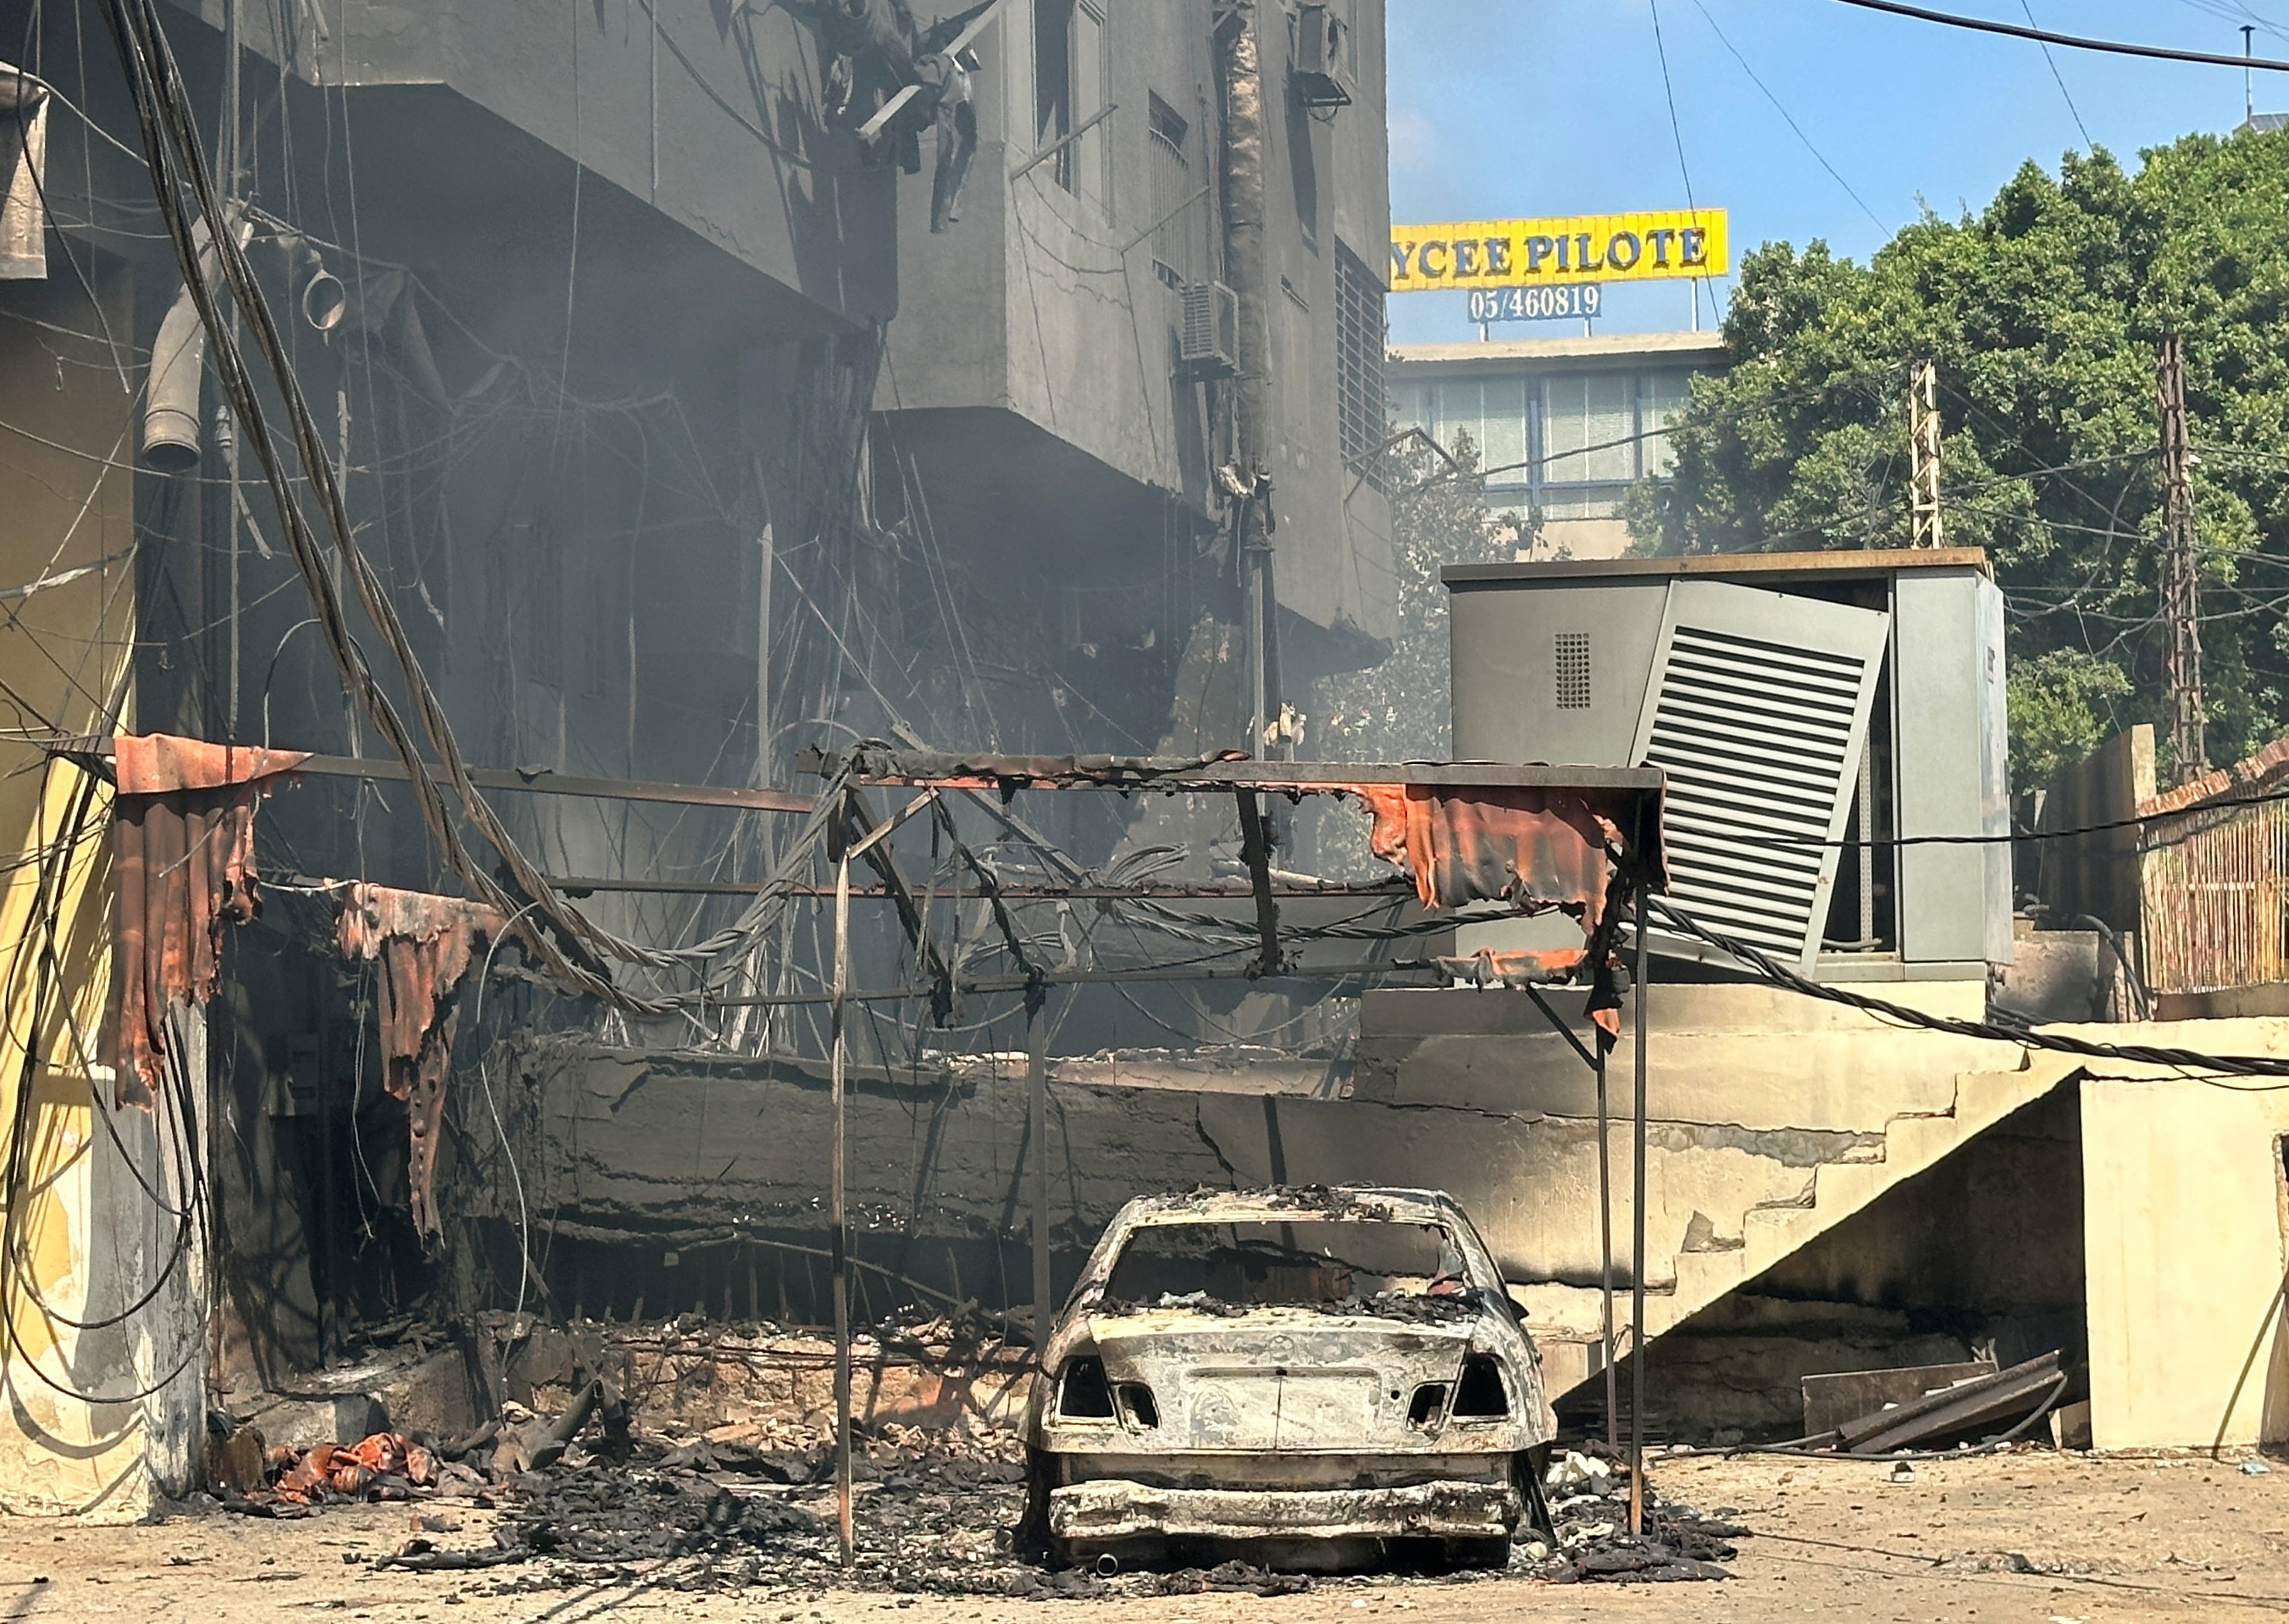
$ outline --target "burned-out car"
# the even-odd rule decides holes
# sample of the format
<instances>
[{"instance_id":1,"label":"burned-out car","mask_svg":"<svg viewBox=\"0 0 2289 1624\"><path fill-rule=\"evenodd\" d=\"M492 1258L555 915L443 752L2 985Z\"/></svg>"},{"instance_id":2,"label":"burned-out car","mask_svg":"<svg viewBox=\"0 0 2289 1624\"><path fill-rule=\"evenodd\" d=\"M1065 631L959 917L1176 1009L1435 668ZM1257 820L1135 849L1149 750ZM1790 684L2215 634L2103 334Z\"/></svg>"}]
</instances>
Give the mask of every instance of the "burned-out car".
<instances>
[{"instance_id":1,"label":"burned-out car","mask_svg":"<svg viewBox=\"0 0 2289 1624\"><path fill-rule=\"evenodd\" d=\"M1350 1188L1197 1193L1134 1199L1112 1220L1051 1333L1025 1415L1030 1493L1021 1540L1051 1564L1150 1559L1200 1545L1240 1541L1295 1560L1352 1551L1374 1541L1386 1556L1425 1556L1459 1564L1499 1564L1522 1526L1547 1527L1540 1472L1553 1430L1535 1350L1488 1250L1451 1197L1429 1190Z\"/></svg>"}]
</instances>

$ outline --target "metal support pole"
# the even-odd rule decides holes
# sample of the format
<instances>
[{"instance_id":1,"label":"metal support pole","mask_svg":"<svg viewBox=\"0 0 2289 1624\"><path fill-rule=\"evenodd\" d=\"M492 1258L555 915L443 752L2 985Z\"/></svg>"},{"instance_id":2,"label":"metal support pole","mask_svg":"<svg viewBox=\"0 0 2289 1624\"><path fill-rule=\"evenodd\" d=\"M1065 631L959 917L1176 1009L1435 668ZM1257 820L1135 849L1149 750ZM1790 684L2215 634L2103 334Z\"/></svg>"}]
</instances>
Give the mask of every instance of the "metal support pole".
<instances>
[{"instance_id":1,"label":"metal support pole","mask_svg":"<svg viewBox=\"0 0 2289 1624\"><path fill-rule=\"evenodd\" d=\"M1046 987L1037 981L1026 992L1029 1087L1029 1135L1033 1155L1032 1184L1033 1280L1034 1311L1034 1348L1037 1360L1045 1355L1049 1335L1052 1310L1051 1262L1049 1215L1049 1178L1047 1137L1048 1125Z\"/></svg>"},{"instance_id":2,"label":"metal support pole","mask_svg":"<svg viewBox=\"0 0 2289 1624\"><path fill-rule=\"evenodd\" d=\"M228 536L226 736L234 743L240 739L239 724L242 656L242 518L240 427L227 404L218 407L217 426L230 434L226 451L227 497L224 525ZM223 103L224 135L219 151L225 201L236 202L243 167L241 153L243 33L242 0L226 0L224 13L225 50ZM240 330L240 314L234 304L230 313L231 336L235 344ZM217 221L210 227L235 229L238 217L233 213L227 227Z\"/></svg>"},{"instance_id":3,"label":"metal support pole","mask_svg":"<svg viewBox=\"0 0 2289 1624\"><path fill-rule=\"evenodd\" d=\"M1606 1056L1601 1051L1595 1062L1598 1141L1598 1175L1602 1314L1602 1355L1607 1449L1618 1452L1618 1413L1617 1374L1615 1364L1615 1338L1611 1197L1609 1109Z\"/></svg>"},{"instance_id":4,"label":"metal support pole","mask_svg":"<svg viewBox=\"0 0 2289 1624\"><path fill-rule=\"evenodd\" d=\"M831 1093L832 1137L830 1266L835 1344L834 1391L836 1412L835 1488L841 1556L845 1566L852 1563L855 1552L851 1428L851 1339L849 1319L846 1172L845 997L849 983L849 854L846 848L838 860L834 922L831 1023Z\"/></svg>"},{"instance_id":5,"label":"metal support pole","mask_svg":"<svg viewBox=\"0 0 2289 1624\"><path fill-rule=\"evenodd\" d=\"M1645 1341L1647 1190L1647 893L1642 881L1636 893L1634 967L1634 1055L1631 1373L1629 1529L1634 1537L1644 1533L1644 1405L1647 1350Z\"/></svg>"},{"instance_id":6,"label":"metal support pole","mask_svg":"<svg viewBox=\"0 0 2289 1624\"><path fill-rule=\"evenodd\" d=\"M2165 633L2163 667L2169 707L2170 784L2180 784L2206 769L2205 708L2199 626L2199 593L2189 474L2191 459L2186 411L2182 343L2179 334L2170 333L2160 342L2157 386L2161 426L2161 470L2165 490L2165 535L2160 573L2160 608Z\"/></svg>"},{"instance_id":7,"label":"metal support pole","mask_svg":"<svg viewBox=\"0 0 2289 1624\"><path fill-rule=\"evenodd\" d=\"M1244 568L1247 665L1249 715L1248 736L1242 744L1248 757L1259 756L1265 748L1265 735L1271 718L1268 688L1268 666L1265 629L1268 611L1264 560L1269 552L1268 544L1252 540L1250 521L1255 515L1253 499L1241 503L1238 522L1238 542Z\"/></svg>"},{"instance_id":8,"label":"metal support pole","mask_svg":"<svg viewBox=\"0 0 2289 1624\"><path fill-rule=\"evenodd\" d=\"M1910 373L1909 396L1911 465L1910 477L1911 546L1918 548L1936 548L1943 545L1943 524L1941 508L1941 422L1939 415L1935 362L1926 360L1916 363Z\"/></svg>"}]
</instances>

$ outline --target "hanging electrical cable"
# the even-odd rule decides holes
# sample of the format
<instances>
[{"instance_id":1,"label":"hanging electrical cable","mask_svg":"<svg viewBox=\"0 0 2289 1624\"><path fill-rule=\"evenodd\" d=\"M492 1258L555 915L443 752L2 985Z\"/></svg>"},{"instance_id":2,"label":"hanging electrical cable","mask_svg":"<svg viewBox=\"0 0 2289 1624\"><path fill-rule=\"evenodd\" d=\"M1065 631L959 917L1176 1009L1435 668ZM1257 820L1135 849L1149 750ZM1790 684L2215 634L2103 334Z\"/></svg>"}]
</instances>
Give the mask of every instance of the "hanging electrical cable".
<instances>
[{"instance_id":1,"label":"hanging electrical cable","mask_svg":"<svg viewBox=\"0 0 2289 1624\"><path fill-rule=\"evenodd\" d=\"M164 28L149 0L106 0L105 12L132 93L156 194L222 388L263 469L293 559L312 598L318 625L347 685L405 767L426 824L450 867L476 896L509 914L537 902L546 925L527 919L519 938L538 963L562 983L634 1013L653 1013L665 1006L617 986L602 969L604 957L656 967L673 962L671 956L622 941L588 920L553 891L471 783L455 736L403 631L389 595L355 539L336 474L274 321L233 230L195 235L197 220L223 220L188 100ZM475 862L453 824L451 812L408 727L357 651L335 582L325 568L217 295L201 264L202 235L284 402L303 473L363 606L401 671L431 747L464 815L498 851L508 873L506 885ZM183 207L186 191L197 207L196 219Z\"/></svg>"},{"instance_id":2,"label":"hanging electrical cable","mask_svg":"<svg viewBox=\"0 0 2289 1624\"><path fill-rule=\"evenodd\" d=\"M2223 1055L2170 1046L2102 1043L2059 1032L1938 1015L1814 981L1784 966L1757 947L1702 924L1667 898L1655 895L1649 907L1659 919L1687 935L1719 949L1763 980L1797 993L1869 1013L1894 1024L2096 1059L2165 1067L2193 1074L2210 1074L2200 1080L2228 1077L2289 1079L2289 1057L2267 1055Z\"/></svg>"},{"instance_id":3,"label":"hanging electrical cable","mask_svg":"<svg viewBox=\"0 0 2289 1624\"><path fill-rule=\"evenodd\" d=\"M0 1164L0 1316L15 1365L61 1396L86 1404L135 1403L169 1387L203 1349L203 1337L190 1335L183 1357L166 1373L127 1393L90 1393L52 1377L25 1342L16 1318L20 1302L28 1301L48 1324L78 1332L111 1328L140 1314L165 1289L204 1230L208 1212L203 1175L182 1125L198 1120L189 1111L188 1081L176 1056L168 1063L169 1085L156 1103L173 1106L173 1132L163 1123L156 1137L173 1152L174 1182L183 1193L172 1206L154 1189L122 1144L120 1153L161 1213L177 1221L167 1256L145 1290L118 1310L82 1319L61 1311L40 1294L23 1227L35 1189L36 1080L52 1001L60 1007L62 959L55 940L55 923L62 910L68 877L87 829L98 824L99 780L85 776L74 786L56 836L44 843L29 908L39 928L27 932L13 947L6 979L10 1009L21 1013L27 1023L4 1159ZM26 955L32 957L30 988L23 987ZM92 1106L100 1115L105 1108L99 1098Z\"/></svg>"},{"instance_id":4,"label":"hanging electrical cable","mask_svg":"<svg viewBox=\"0 0 2289 1624\"><path fill-rule=\"evenodd\" d=\"M227 400L246 430L271 490L289 548L316 611L315 620L347 688L406 768L414 799L446 864L478 898L521 919L518 939L553 981L631 1015L669 1014L680 1000L631 992L610 979L604 959L658 969L709 964L747 941L737 926L694 946L666 950L642 947L602 928L569 904L524 853L470 778L456 736L405 633L386 586L355 539L339 481L272 316L233 231L208 233L209 251L285 405L303 476L361 603L400 672L437 765L425 763L410 728L368 666L349 630L344 603L280 456L216 291L203 269L195 220L224 219L167 36L150 0L106 0L105 12L132 92L154 187ZM462 815L499 855L505 872L499 879L476 862L456 826L438 776L451 788ZM784 896L766 894L748 917L767 920ZM196 219L184 206L185 193L196 206Z\"/></svg>"}]
</instances>

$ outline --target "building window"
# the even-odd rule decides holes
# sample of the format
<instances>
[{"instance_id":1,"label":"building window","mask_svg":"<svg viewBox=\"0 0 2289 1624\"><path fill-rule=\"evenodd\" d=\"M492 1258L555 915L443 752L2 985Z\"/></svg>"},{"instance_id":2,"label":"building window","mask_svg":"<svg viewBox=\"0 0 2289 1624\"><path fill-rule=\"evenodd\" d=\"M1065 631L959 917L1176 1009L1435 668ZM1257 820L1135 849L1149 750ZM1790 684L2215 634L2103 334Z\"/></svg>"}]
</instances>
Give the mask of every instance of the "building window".
<instances>
[{"instance_id":1,"label":"building window","mask_svg":"<svg viewBox=\"0 0 2289 1624\"><path fill-rule=\"evenodd\" d=\"M1544 479L1552 483L1630 482L1637 474L1632 378L1622 373L1588 373L1547 378L1543 383Z\"/></svg>"},{"instance_id":2,"label":"building window","mask_svg":"<svg viewBox=\"0 0 2289 1624\"><path fill-rule=\"evenodd\" d=\"M1591 705L1590 636L1583 633L1559 633L1554 637L1554 689L1556 709L1587 710Z\"/></svg>"},{"instance_id":3,"label":"building window","mask_svg":"<svg viewBox=\"0 0 2289 1624\"><path fill-rule=\"evenodd\" d=\"M1340 242L1336 244L1336 306L1337 351L1336 370L1339 449L1345 466L1361 469L1380 487L1381 458L1376 455L1389 433L1389 407L1384 390L1384 362L1386 348L1385 291L1376 273Z\"/></svg>"},{"instance_id":4,"label":"building window","mask_svg":"<svg viewBox=\"0 0 2289 1624\"><path fill-rule=\"evenodd\" d=\"M1480 471L1490 487L1522 487L1527 483L1528 436L1527 432L1527 386L1523 378L1486 379L1481 391L1482 418L1479 438Z\"/></svg>"},{"instance_id":5,"label":"building window","mask_svg":"<svg viewBox=\"0 0 2289 1624\"><path fill-rule=\"evenodd\" d=\"M1036 0L1034 27L1037 150L1067 140L1046 166L1057 185L1110 211L1109 148L1103 123L1086 129L1077 139L1066 140L1104 109L1110 78L1106 14L1101 0Z\"/></svg>"},{"instance_id":6,"label":"building window","mask_svg":"<svg viewBox=\"0 0 2289 1624\"><path fill-rule=\"evenodd\" d=\"M1460 436L1466 434L1478 456L1478 467L1490 489L1527 485L1528 385L1523 377L1443 379L1429 389L1435 425L1426 424L1438 442L1451 451L1457 448Z\"/></svg>"},{"instance_id":7,"label":"building window","mask_svg":"<svg viewBox=\"0 0 2289 1624\"><path fill-rule=\"evenodd\" d=\"M1477 450L1489 502L1501 506L1528 503L1551 521L1616 518L1629 486L1640 477L1668 478L1675 461L1666 436L1688 404L1694 370L1680 367L1639 372L1518 372L1506 376L1474 365L1465 375L1425 378L1405 368L1389 384L1396 425L1419 427L1451 451L1465 433Z\"/></svg>"},{"instance_id":8,"label":"building window","mask_svg":"<svg viewBox=\"0 0 2289 1624\"><path fill-rule=\"evenodd\" d=\"M1200 269L1203 254L1202 228L1206 201L1191 157L1188 123L1156 94L1148 100L1148 129L1152 171L1152 249L1154 275L1172 289L1205 281Z\"/></svg>"},{"instance_id":9,"label":"building window","mask_svg":"<svg viewBox=\"0 0 2289 1624\"><path fill-rule=\"evenodd\" d=\"M1670 423L1681 414L1688 401L1691 373L1681 370L1649 373L1639 380L1639 425L1642 474L1659 476L1671 473L1675 457L1664 433Z\"/></svg>"}]
</instances>

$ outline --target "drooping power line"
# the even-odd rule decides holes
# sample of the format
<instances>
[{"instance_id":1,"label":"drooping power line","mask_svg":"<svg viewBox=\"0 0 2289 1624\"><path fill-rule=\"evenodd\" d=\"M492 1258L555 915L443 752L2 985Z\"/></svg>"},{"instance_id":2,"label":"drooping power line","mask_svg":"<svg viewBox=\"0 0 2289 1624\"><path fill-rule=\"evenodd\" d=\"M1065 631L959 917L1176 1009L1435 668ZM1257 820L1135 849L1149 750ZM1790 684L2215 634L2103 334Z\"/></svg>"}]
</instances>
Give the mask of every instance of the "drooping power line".
<instances>
[{"instance_id":1,"label":"drooping power line","mask_svg":"<svg viewBox=\"0 0 2289 1624\"><path fill-rule=\"evenodd\" d=\"M2289 61L2178 49L2063 34L2034 27L2027 27L1934 10L1894 0L1835 0L1838 4L1968 30L1989 33L2065 47L2163 60L2289 73Z\"/></svg>"},{"instance_id":2,"label":"drooping power line","mask_svg":"<svg viewBox=\"0 0 2289 1624\"><path fill-rule=\"evenodd\" d=\"M2095 146L2066 84L2048 42L2039 42L2044 57L2087 149ZM2022 6L2030 26L2039 27L2031 8L2031 0L2022 0Z\"/></svg>"},{"instance_id":3,"label":"drooping power line","mask_svg":"<svg viewBox=\"0 0 2289 1624\"><path fill-rule=\"evenodd\" d=\"M1658 0L1648 0L1670 120L1688 207L1697 217L1697 209L1684 147L1658 9ZM1705 277L1692 282L1695 304L1695 325L1698 325L1698 304L1702 283Z\"/></svg>"},{"instance_id":4,"label":"drooping power line","mask_svg":"<svg viewBox=\"0 0 2289 1624\"><path fill-rule=\"evenodd\" d=\"M1890 227L1873 210L1814 143L1806 132L1728 38L1703 0L1694 1L1714 33L1759 90L1764 94L1811 155L1880 230L1890 231Z\"/></svg>"}]
</instances>

